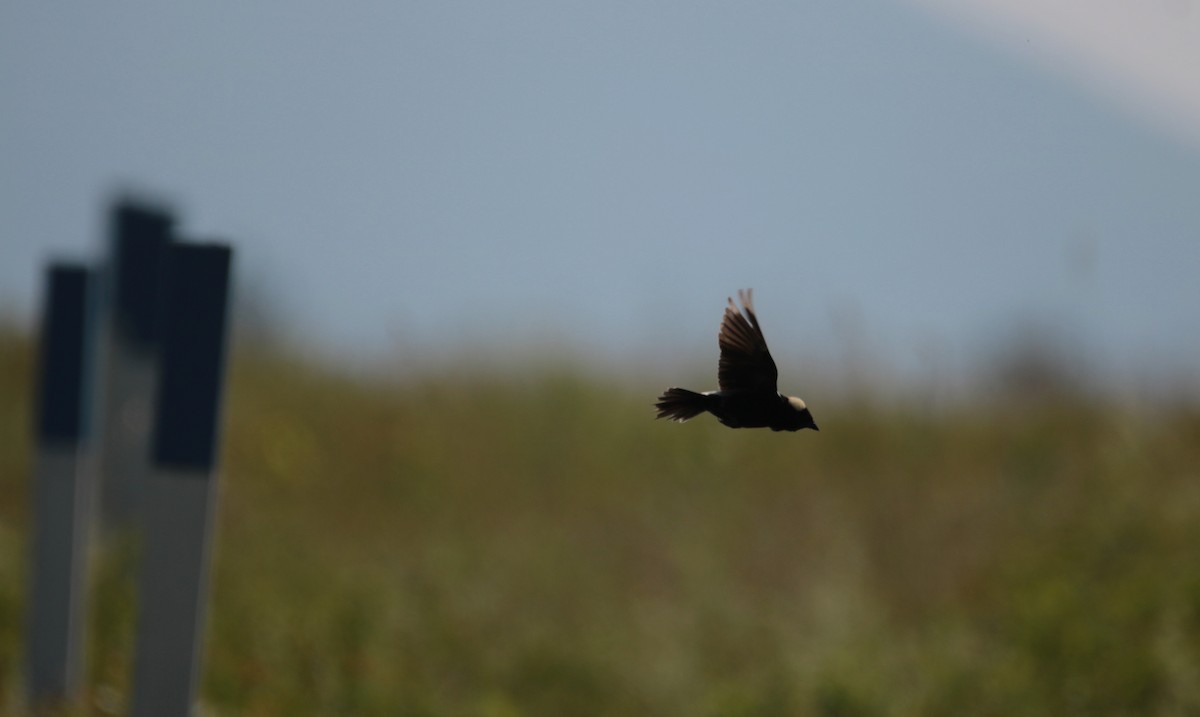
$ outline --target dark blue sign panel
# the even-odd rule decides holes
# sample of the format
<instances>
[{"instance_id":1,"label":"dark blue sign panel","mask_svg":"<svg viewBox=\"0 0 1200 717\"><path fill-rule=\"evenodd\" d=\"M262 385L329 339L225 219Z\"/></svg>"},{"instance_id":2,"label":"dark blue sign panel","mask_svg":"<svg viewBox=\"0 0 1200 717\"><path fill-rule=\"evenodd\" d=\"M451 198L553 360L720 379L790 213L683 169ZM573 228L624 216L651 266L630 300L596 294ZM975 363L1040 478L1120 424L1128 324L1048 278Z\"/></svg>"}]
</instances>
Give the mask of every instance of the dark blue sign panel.
<instances>
[{"instance_id":1,"label":"dark blue sign panel","mask_svg":"<svg viewBox=\"0 0 1200 717\"><path fill-rule=\"evenodd\" d=\"M159 299L165 250L171 239L174 221L171 215L163 210L130 202L122 202L114 207L112 218L112 234L111 298L116 327L122 337L143 346L151 347L157 342L160 314Z\"/></svg>"},{"instance_id":2,"label":"dark blue sign panel","mask_svg":"<svg viewBox=\"0 0 1200 717\"><path fill-rule=\"evenodd\" d=\"M232 251L223 244L169 244L164 274L163 319L159 327L161 374L157 398L153 459L156 464L205 470L211 469L216 459L216 442L224 372L228 295Z\"/></svg>"},{"instance_id":3,"label":"dark blue sign panel","mask_svg":"<svg viewBox=\"0 0 1200 717\"><path fill-rule=\"evenodd\" d=\"M85 392L87 384L86 368L89 351L88 306L93 274L87 267L73 264L53 264L48 271L40 341L40 369L39 373L37 435L41 442L79 443L85 434Z\"/></svg>"}]
</instances>

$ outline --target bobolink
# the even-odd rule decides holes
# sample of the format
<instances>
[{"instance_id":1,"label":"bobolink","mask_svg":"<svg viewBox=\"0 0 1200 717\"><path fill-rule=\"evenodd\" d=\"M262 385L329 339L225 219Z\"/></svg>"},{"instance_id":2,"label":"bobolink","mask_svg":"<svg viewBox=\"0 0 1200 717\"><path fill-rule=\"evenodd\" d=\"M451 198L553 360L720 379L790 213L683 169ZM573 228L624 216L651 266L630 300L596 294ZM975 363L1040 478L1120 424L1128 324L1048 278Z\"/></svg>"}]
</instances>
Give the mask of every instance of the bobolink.
<instances>
[{"instance_id":1,"label":"bobolink","mask_svg":"<svg viewBox=\"0 0 1200 717\"><path fill-rule=\"evenodd\" d=\"M720 351L718 374L719 390L700 393L681 388L672 387L665 391L656 402L657 417L683 422L705 411L712 413L722 424L734 428L768 427L775 431L795 431L805 428L819 430L803 400L797 397L784 396L777 389L777 368L771 356L753 308L751 290L739 290L738 297L744 308L740 312L730 297L718 336Z\"/></svg>"}]
</instances>

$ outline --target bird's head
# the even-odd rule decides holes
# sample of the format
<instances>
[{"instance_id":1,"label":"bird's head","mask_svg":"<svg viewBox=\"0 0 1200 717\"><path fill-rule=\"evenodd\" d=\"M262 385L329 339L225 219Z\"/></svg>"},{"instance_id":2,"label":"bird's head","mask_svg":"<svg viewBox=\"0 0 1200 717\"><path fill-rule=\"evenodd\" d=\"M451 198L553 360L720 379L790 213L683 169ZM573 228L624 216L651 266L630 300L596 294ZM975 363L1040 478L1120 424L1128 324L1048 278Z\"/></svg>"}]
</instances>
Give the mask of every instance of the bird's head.
<instances>
[{"instance_id":1,"label":"bird's head","mask_svg":"<svg viewBox=\"0 0 1200 717\"><path fill-rule=\"evenodd\" d=\"M807 428L820 431L805 403L803 400L797 397L787 397L787 403L792 413L787 430L794 431Z\"/></svg>"}]
</instances>

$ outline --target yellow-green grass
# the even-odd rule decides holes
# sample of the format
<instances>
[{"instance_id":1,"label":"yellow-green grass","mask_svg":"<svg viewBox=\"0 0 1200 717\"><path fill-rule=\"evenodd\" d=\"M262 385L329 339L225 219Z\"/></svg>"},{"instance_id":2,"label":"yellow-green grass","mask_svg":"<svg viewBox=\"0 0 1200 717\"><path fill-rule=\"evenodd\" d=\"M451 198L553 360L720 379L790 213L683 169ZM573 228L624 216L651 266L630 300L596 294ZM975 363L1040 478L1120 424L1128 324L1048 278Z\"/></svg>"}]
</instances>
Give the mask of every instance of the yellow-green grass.
<instances>
[{"instance_id":1,"label":"yellow-green grass","mask_svg":"<svg viewBox=\"0 0 1200 717\"><path fill-rule=\"evenodd\" d=\"M231 365L201 699L213 715L444 715L485 717L623 715L1200 715L1200 412L1185 408L1133 415L1117 405L1071 401L922 413L860 405L822 406L820 434L725 430L707 416L682 426L652 420L651 399L610 379L559 368L517 376L449 371L388 380L360 380L274 355L241 353ZM0 707L19 714L30 445L31 344L10 329L0 334ZM127 699L135 549L111 545L95 559L87 698L77 714L105 714Z\"/></svg>"}]
</instances>

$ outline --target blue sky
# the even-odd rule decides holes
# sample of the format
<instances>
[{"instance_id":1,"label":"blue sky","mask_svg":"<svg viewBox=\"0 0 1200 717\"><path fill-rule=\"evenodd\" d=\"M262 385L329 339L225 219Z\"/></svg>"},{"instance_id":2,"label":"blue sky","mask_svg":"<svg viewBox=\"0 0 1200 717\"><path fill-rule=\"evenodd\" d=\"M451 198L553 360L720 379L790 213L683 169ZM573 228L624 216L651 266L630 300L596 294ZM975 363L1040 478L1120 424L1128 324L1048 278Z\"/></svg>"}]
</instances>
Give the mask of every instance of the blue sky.
<instances>
[{"instance_id":1,"label":"blue sky","mask_svg":"<svg viewBox=\"0 0 1200 717\"><path fill-rule=\"evenodd\" d=\"M1062 332L1088 357L1089 368L1117 375L1197 373L1200 338L1200 145L1122 110L1066 73L1046 70L925 9L879 0L857 3L328 3L82 4L8 3L0 17L0 310L28 321L36 307L40 266L50 256L96 256L107 202L118 190L147 190L177 206L185 236L228 239L237 246L241 295L268 295L291 332L333 357L452 353L471 345L517 354L548 343L616 363L715 355L715 332L726 295L752 285L769 340L782 366L837 366L852 354L884 372L922 378L932 365L961 370L1030 322Z\"/></svg>"}]
</instances>

